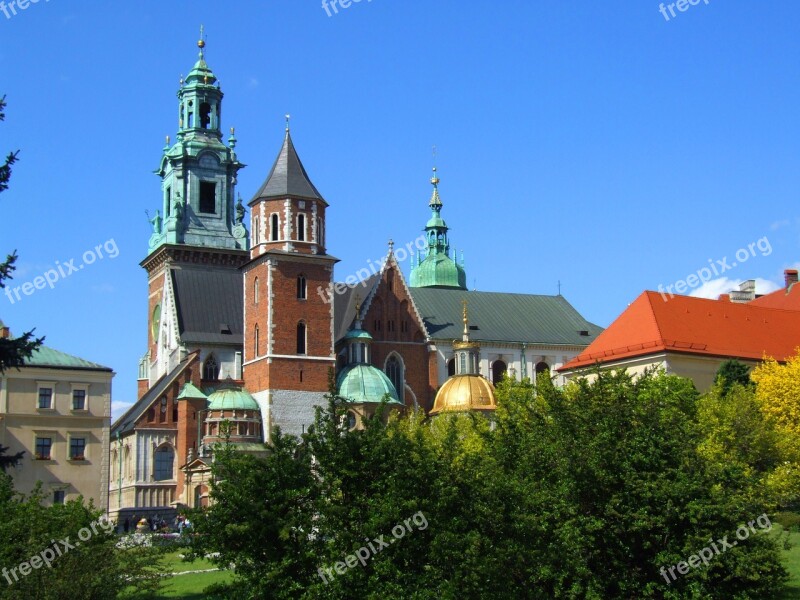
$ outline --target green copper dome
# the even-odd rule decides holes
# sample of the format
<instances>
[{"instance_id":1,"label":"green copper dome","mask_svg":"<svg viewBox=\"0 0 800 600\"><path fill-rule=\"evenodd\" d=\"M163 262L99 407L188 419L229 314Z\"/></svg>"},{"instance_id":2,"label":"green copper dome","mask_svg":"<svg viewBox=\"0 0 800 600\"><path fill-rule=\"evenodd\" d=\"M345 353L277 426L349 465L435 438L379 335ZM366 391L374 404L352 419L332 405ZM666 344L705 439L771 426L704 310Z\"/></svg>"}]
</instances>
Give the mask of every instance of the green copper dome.
<instances>
[{"instance_id":1,"label":"green copper dome","mask_svg":"<svg viewBox=\"0 0 800 600\"><path fill-rule=\"evenodd\" d=\"M365 340L373 340L372 336L366 331L361 329L350 329L343 339L346 340L356 340L360 339Z\"/></svg>"},{"instance_id":2,"label":"green copper dome","mask_svg":"<svg viewBox=\"0 0 800 600\"><path fill-rule=\"evenodd\" d=\"M389 404L401 404L394 386L386 374L374 366L365 364L351 364L342 370L337 379L337 387L339 396L352 403L380 403L386 394L390 395Z\"/></svg>"},{"instance_id":3,"label":"green copper dome","mask_svg":"<svg viewBox=\"0 0 800 600\"><path fill-rule=\"evenodd\" d=\"M212 393L209 397L209 410L246 410L259 411L260 407L253 397L246 391L238 389L222 389Z\"/></svg>"},{"instance_id":4,"label":"green copper dome","mask_svg":"<svg viewBox=\"0 0 800 600\"><path fill-rule=\"evenodd\" d=\"M459 265L450 255L451 249L448 237L448 227L441 216L442 204L438 190L439 179L434 168L434 175L431 181L433 191L429 206L431 210L431 216L425 227L427 242L424 261L421 259L422 253L412 267L410 278L410 286L414 288L435 287L461 289L466 290L466 275L463 264Z\"/></svg>"},{"instance_id":5,"label":"green copper dome","mask_svg":"<svg viewBox=\"0 0 800 600\"><path fill-rule=\"evenodd\" d=\"M412 288L429 287L441 287L466 289L466 274L463 268L445 254L429 254L422 263L416 266L411 273L410 283Z\"/></svg>"}]
</instances>

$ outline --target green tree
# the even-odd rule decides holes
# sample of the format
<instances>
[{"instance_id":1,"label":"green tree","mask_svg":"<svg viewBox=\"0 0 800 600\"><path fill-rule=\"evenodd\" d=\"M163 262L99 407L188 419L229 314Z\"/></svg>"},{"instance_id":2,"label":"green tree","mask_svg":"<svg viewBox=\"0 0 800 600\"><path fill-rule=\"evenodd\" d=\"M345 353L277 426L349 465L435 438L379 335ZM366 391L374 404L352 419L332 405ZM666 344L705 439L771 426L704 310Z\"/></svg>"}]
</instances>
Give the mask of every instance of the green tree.
<instances>
[{"instance_id":1,"label":"green tree","mask_svg":"<svg viewBox=\"0 0 800 600\"><path fill-rule=\"evenodd\" d=\"M14 338L6 338L0 337L0 375L8 368L21 366L43 342L44 338L35 338L32 330ZM13 166L17 161L19 150L8 154L0 168L0 192L7 190ZM12 278L11 274L15 269L17 257L15 250L0 265L0 290L5 289L5 282ZM0 100L0 121L4 121L6 104L5 95Z\"/></svg>"},{"instance_id":2,"label":"green tree","mask_svg":"<svg viewBox=\"0 0 800 600\"><path fill-rule=\"evenodd\" d=\"M749 369L746 365L735 359L730 359L723 362L717 370L715 378L715 382L721 386L721 392L724 397L732 387L737 384L744 386L751 384Z\"/></svg>"},{"instance_id":3,"label":"green tree","mask_svg":"<svg viewBox=\"0 0 800 600\"><path fill-rule=\"evenodd\" d=\"M117 538L113 533L113 524L100 519L102 512L78 499L69 501L62 505L43 506L43 497L39 488L27 496L14 493L9 475L0 472L0 537L4 542L0 547L0 600L59 600L67 598L82 598L93 600L146 597L158 588L159 548L136 547L125 550L116 548Z\"/></svg>"},{"instance_id":4,"label":"green tree","mask_svg":"<svg viewBox=\"0 0 800 600\"><path fill-rule=\"evenodd\" d=\"M9 447L7 447L0 445L0 471L5 472L8 468L17 466L17 465L24 455L24 451L22 451L10 456L6 456L5 454Z\"/></svg>"}]
</instances>

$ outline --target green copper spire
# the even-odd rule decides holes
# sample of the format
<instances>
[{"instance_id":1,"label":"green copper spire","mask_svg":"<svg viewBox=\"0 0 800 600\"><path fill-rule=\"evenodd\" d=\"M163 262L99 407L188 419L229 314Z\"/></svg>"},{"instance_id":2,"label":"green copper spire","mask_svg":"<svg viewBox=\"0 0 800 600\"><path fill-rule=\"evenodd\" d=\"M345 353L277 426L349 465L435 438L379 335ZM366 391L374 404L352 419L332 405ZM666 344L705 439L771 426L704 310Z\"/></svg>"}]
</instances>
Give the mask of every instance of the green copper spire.
<instances>
[{"instance_id":1,"label":"green copper spire","mask_svg":"<svg viewBox=\"0 0 800 600\"><path fill-rule=\"evenodd\" d=\"M223 139L221 112L223 95L217 79L205 61L205 35L201 26L198 60L185 79L181 78L177 95L179 102L177 141L171 147L168 137L159 168L154 172L161 177L163 198L160 211L150 220L153 228L148 249L152 252L164 244L225 249L249 250L249 237L244 221L244 210L236 204L235 188L239 170L245 166L239 162L235 152L236 140L233 127L226 146Z\"/></svg>"},{"instance_id":2,"label":"green copper spire","mask_svg":"<svg viewBox=\"0 0 800 600\"><path fill-rule=\"evenodd\" d=\"M410 283L411 288L426 287L436 287L462 289L466 290L466 275L462 266L457 264L456 260L450 256L451 251L447 233L449 229L441 216L442 204L438 188L439 180L436 167L434 167L431 182L433 190L429 206L431 210L431 216L426 225L425 229L428 242L425 260L418 260L416 265L412 264Z\"/></svg>"}]
</instances>

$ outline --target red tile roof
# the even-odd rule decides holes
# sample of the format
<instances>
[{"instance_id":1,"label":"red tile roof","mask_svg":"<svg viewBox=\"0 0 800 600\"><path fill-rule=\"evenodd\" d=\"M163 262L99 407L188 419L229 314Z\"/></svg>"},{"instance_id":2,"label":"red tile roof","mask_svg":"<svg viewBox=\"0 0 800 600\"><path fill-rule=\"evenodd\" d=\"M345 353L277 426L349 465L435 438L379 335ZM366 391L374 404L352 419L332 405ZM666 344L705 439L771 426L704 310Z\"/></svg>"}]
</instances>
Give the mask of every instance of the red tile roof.
<instances>
[{"instance_id":1,"label":"red tile roof","mask_svg":"<svg viewBox=\"0 0 800 600\"><path fill-rule=\"evenodd\" d=\"M665 297L657 292L645 291L581 354L558 370L563 371L629 358L648 355L666 351L670 352L756 360L761 360L765 354L782 362L794 354L800 343L800 311L759 306L754 302L742 304L684 296Z\"/></svg>"},{"instance_id":2,"label":"red tile roof","mask_svg":"<svg viewBox=\"0 0 800 600\"><path fill-rule=\"evenodd\" d=\"M774 308L790 310L800 310L800 284L795 283L786 288L781 289L753 300L748 304L769 308Z\"/></svg>"}]
</instances>

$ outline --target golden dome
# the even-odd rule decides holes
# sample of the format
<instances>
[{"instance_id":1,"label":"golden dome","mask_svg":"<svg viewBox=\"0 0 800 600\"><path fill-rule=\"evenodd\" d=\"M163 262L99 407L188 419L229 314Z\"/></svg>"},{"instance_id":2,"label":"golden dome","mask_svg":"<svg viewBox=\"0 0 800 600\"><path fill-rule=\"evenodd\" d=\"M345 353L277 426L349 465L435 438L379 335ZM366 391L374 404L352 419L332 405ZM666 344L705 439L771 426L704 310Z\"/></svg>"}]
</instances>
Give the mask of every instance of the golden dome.
<instances>
[{"instance_id":1,"label":"golden dome","mask_svg":"<svg viewBox=\"0 0 800 600\"><path fill-rule=\"evenodd\" d=\"M433 408L429 414L434 415L444 412L451 412L479 410L493 411L497 409L493 385L482 376L471 374L452 376L443 385L436 396Z\"/></svg>"}]
</instances>

